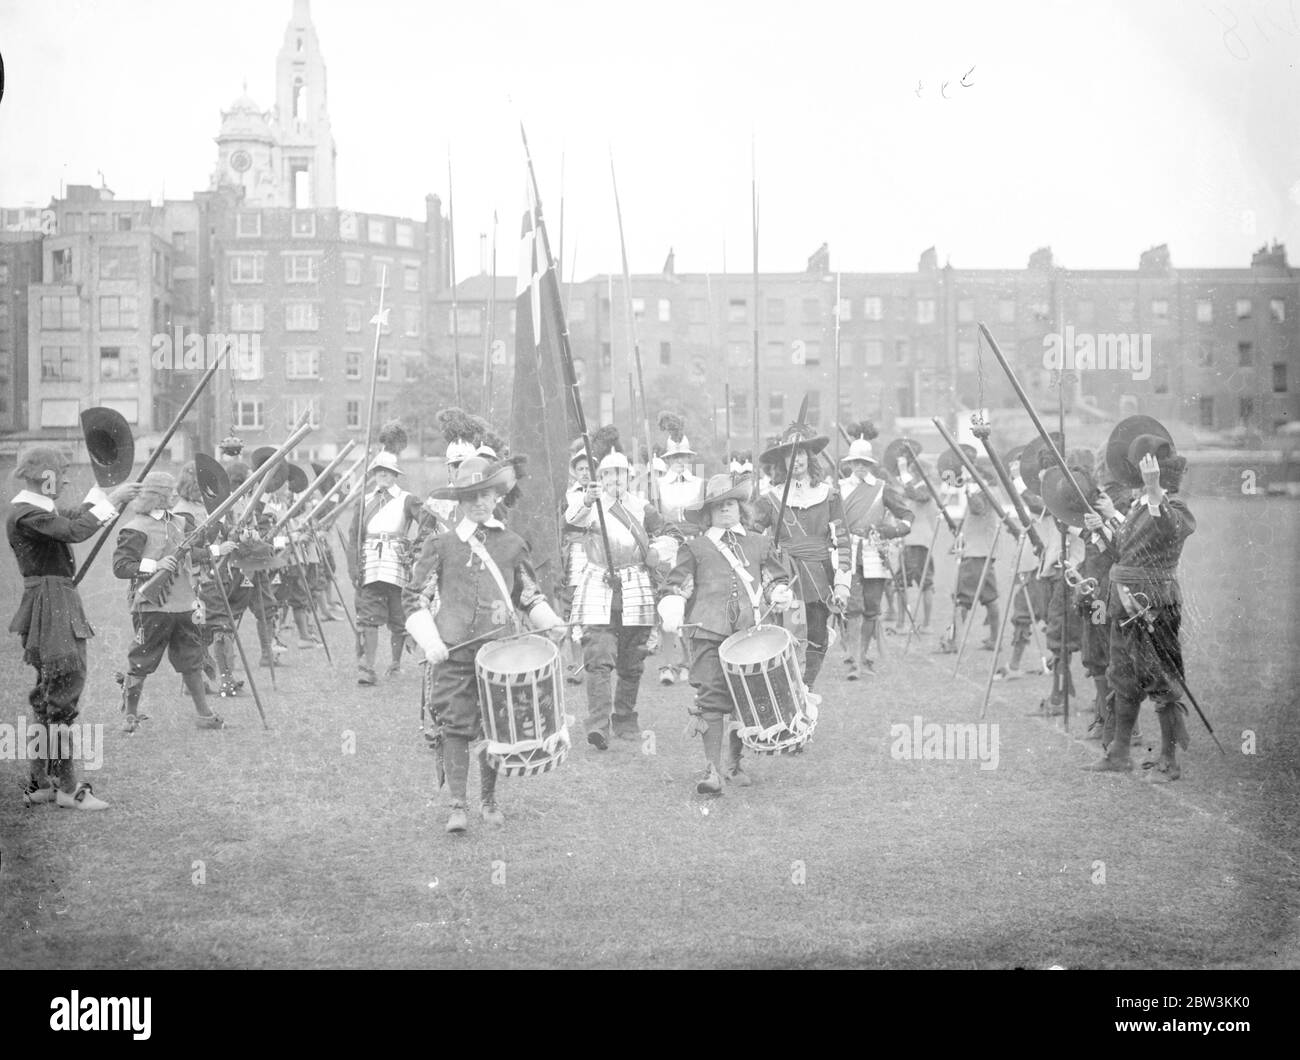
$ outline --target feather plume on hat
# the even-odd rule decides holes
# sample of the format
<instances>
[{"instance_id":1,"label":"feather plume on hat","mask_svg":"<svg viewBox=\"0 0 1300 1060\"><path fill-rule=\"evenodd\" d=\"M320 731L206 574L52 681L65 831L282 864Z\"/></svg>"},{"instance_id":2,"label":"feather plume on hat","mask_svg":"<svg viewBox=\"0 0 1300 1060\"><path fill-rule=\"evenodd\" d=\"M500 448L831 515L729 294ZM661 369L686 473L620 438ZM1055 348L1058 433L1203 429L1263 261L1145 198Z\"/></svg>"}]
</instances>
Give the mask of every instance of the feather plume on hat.
<instances>
[{"instance_id":1,"label":"feather plume on hat","mask_svg":"<svg viewBox=\"0 0 1300 1060\"><path fill-rule=\"evenodd\" d=\"M458 407L451 407L438 412L436 419L439 427L442 431L445 439L449 444L458 441L463 441L477 445L481 431L477 418Z\"/></svg>"},{"instance_id":2,"label":"feather plume on hat","mask_svg":"<svg viewBox=\"0 0 1300 1060\"><path fill-rule=\"evenodd\" d=\"M862 420L850 423L845 426L845 432L851 441L856 439L873 440L877 437L879 432L871 420Z\"/></svg>"},{"instance_id":3,"label":"feather plume on hat","mask_svg":"<svg viewBox=\"0 0 1300 1060\"><path fill-rule=\"evenodd\" d=\"M396 456L406 449L408 442L408 436L400 420L391 420L384 424L379 431L378 438L382 448Z\"/></svg>"},{"instance_id":4,"label":"feather plume on hat","mask_svg":"<svg viewBox=\"0 0 1300 1060\"><path fill-rule=\"evenodd\" d=\"M618 430L615 425L606 425L599 428L591 437L591 449L592 459L598 464L611 452L622 452Z\"/></svg>"},{"instance_id":5,"label":"feather plume on hat","mask_svg":"<svg viewBox=\"0 0 1300 1060\"><path fill-rule=\"evenodd\" d=\"M684 435L685 421L683 416L667 411L661 411L657 420L657 427L666 433L673 442L680 442Z\"/></svg>"}]
</instances>

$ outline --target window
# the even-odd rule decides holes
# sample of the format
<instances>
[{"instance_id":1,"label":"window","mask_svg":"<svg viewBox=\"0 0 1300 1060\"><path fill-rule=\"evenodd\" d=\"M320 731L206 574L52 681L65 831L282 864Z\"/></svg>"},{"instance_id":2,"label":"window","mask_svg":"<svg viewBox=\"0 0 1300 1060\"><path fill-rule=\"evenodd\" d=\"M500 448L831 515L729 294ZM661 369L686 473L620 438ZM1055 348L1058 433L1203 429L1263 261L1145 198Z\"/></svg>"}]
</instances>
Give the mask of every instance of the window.
<instances>
[{"instance_id":1,"label":"window","mask_svg":"<svg viewBox=\"0 0 1300 1060\"><path fill-rule=\"evenodd\" d=\"M7 263L0 262L0 286L7 286L10 281L10 269Z\"/></svg>"},{"instance_id":2,"label":"window","mask_svg":"<svg viewBox=\"0 0 1300 1060\"><path fill-rule=\"evenodd\" d=\"M852 300L847 298L840 298L837 304L837 318L842 322L847 322L852 320Z\"/></svg>"},{"instance_id":3,"label":"window","mask_svg":"<svg viewBox=\"0 0 1300 1060\"><path fill-rule=\"evenodd\" d=\"M289 253L284 255L285 283L296 283L319 282L319 257L314 254Z\"/></svg>"},{"instance_id":4,"label":"window","mask_svg":"<svg viewBox=\"0 0 1300 1060\"><path fill-rule=\"evenodd\" d=\"M418 381L421 375L421 355L417 352L407 352L402 355L401 359L403 368L403 378L405 382L411 382Z\"/></svg>"},{"instance_id":5,"label":"window","mask_svg":"<svg viewBox=\"0 0 1300 1060\"><path fill-rule=\"evenodd\" d=\"M733 420L740 424L744 424L749 414L749 408L748 393L744 391L733 391L731 397L731 413Z\"/></svg>"},{"instance_id":6,"label":"window","mask_svg":"<svg viewBox=\"0 0 1300 1060\"><path fill-rule=\"evenodd\" d=\"M1252 304L1250 299L1236 299L1236 316L1238 320L1250 319L1252 311Z\"/></svg>"},{"instance_id":7,"label":"window","mask_svg":"<svg viewBox=\"0 0 1300 1060\"><path fill-rule=\"evenodd\" d=\"M1246 341L1238 342L1238 362L1240 367L1248 367L1253 365L1253 343Z\"/></svg>"},{"instance_id":8,"label":"window","mask_svg":"<svg viewBox=\"0 0 1300 1060\"><path fill-rule=\"evenodd\" d=\"M708 322L708 303L705 299L693 298L688 301L688 319L691 324L703 324Z\"/></svg>"},{"instance_id":9,"label":"window","mask_svg":"<svg viewBox=\"0 0 1300 1060\"><path fill-rule=\"evenodd\" d=\"M907 365L909 357L908 339L899 339L895 341L895 359L897 365Z\"/></svg>"},{"instance_id":10,"label":"window","mask_svg":"<svg viewBox=\"0 0 1300 1060\"><path fill-rule=\"evenodd\" d=\"M344 259L344 282L349 285L360 285L362 281L362 260L354 257L348 257Z\"/></svg>"},{"instance_id":11,"label":"window","mask_svg":"<svg viewBox=\"0 0 1300 1060\"><path fill-rule=\"evenodd\" d=\"M587 317L586 310L587 306L585 301L580 299L570 304L568 308L568 320L573 323L581 323L585 322Z\"/></svg>"},{"instance_id":12,"label":"window","mask_svg":"<svg viewBox=\"0 0 1300 1060\"><path fill-rule=\"evenodd\" d=\"M919 324L930 324L935 322L936 316L936 303L934 299L918 299L916 303L916 322Z\"/></svg>"},{"instance_id":13,"label":"window","mask_svg":"<svg viewBox=\"0 0 1300 1060\"><path fill-rule=\"evenodd\" d=\"M354 241L358 239L358 222L356 214L350 211L339 211L339 231L340 239Z\"/></svg>"},{"instance_id":14,"label":"window","mask_svg":"<svg viewBox=\"0 0 1300 1060\"><path fill-rule=\"evenodd\" d=\"M235 284L262 283L264 279L264 259L263 255L247 254L232 254L229 259L230 265L230 283Z\"/></svg>"},{"instance_id":15,"label":"window","mask_svg":"<svg viewBox=\"0 0 1300 1060\"><path fill-rule=\"evenodd\" d=\"M481 308L475 307L457 306L454 318L451 313L448 314L447 335L477 336L482 334L483 312Z\"/></svg>"},{"instance_id":16,"label":"window","mask_svg":"<svg viewBox=\"0 0 1300 1060\"><path fill-rule=\"evenodd\" d=\"M1239 399L1239 420L1242 424L1249 425L1254 417L1254 400L1250 397L1244 397Z\"/></svg>"},{"instance_id":17,"label":"window","mask_svg":"<svg viewBox=\"0 0 1300 1060\"><path fill-rule=\"evenodd\" d=\"M1130 323L1134 321L1135 308L1135 304L1133 300L1123 299L1117 302L1116 310L1117 318L1121 323Z\"/></svg>"},{"instance_id":18,"label":"window","mask_svg":"<svg viewBox=\"0 0 1300 1060\"><path fill-rule=\"evenodd\" d=\"M663 366L667 366L671 364L672 359L671 342L665 341L659 342L659 363Z\"/></svg>"},{"instance_id":19,"label":"window","mask_svg":"<svg viewBox=\"0 0 1300 1060\"><path fill-rule=\"evenodd\" d=\"M362 378L362 353L359 351L345 351L345 379L349 381L360 381Z\"/></svg>"},{"instance_id":20,"label":"window","mask_svg":"<svg viewBox=\"0 0 1300 1060\"><path fill-rule=\"evenodd\" d=\"M746 341L732 341L727 343L727 366L733 368L743 368L752 366L752 346Z\"/></svg>"},{"instance_id":21,"label":"window","mask_svg":"<svg viewBox=\"0 0 1300 1060\"><path fill-rule=\"evenodd\" d=\"M104 246L100 248L100 258L99 279L104 280L137 280L139 276L139 252L137 247Z\"/></svg>"},{"instance_id":22,"label":"window","mask_svg":"<svg viewBox=\"0 0 1300 1060\"><path fill-rule=\"evenodd\" d=\"M292 380L320 379L320 350L309 348L299 349L291 348L285 351L285 362L286 378Z\"/></svg>"},{"instance_id":23,"label":"window","mask_svg":"<svg viewBox=\"0 0 1300 1060\"><path fill-rule=\"evenodd\" d=\"M671 300L662 298L658 300L658 322L665 323L671 322Z\"/></svg>"},{"instance_id":24,"label":"window","mask_svg":"<svg viewBox=\"0 0 1300 1060\"><path fill-rule=\"evenodd\" d=\"M391 418L390 413L392 402L388 400L377 400L375 404L375 414L376 422L381 423L387 422Z\"/></svg>"},{"instance_id":25,"label":"window","mask_svg":"<svg viewBox=\"0 0 1300 1060\"><path fill-rule=\"evenodd\" d=\"M287 397L285 401L285 409L286 419L289 424L297 423L298 419L304 412L308 412L308 424L313 428L319 428L321 420L320 397Z\"/></svg>"},{"instance_id":26,"label":"window","mask_svg":"<svg viewBox=\"0 0 1300 1060\"><path fill-rule=\"evenodd\" d=\"M973 323L975 318L974 303L973 299L962 299L957 302L957 319L959 323Z\"/></svg>"},{"instance_id":27,"label":"window","mask_svg":"<svg viewBox=\"0 0 1300 1060\"><path fill-rule=\"evenodd\" d=\"M1169 304L1167 300L1161 299L1151 301L1151 314L1154 322L1160 323L1164 323L1168 322L1169 316Z\"/></svg>"},{"instance_id":28,"label":"window","mask_svg":"<svg viewBox=\"0 0 1300 1060\"><path fill-rule=\"evenodd\" d=\"M780 340L769 340L766 344L765 348L764 367L778 369L786 367L788 361L788 353L786 343Z\"/></svg>"},{"instance_id":29,"label":"window","mask_svg":"<svg viewBox=\"0 0 1300 1060\"><path fill-rule=\"evenodd\" d=\"M634 319L639 320L644 319L646 311L646 303L644 298L632 298L632 308Z\"/></svg>"},{"instance_id":30,"label":"window","mask_svg":"<svg viewBox=\"0 0 1300 1060\"><path fill-rule=\"evenodd\" d=\"M89 227L91 231L103 231L107 229L107 215L101 212L90 213L90 223Z\"/></svg>"},{"instance_id":31,"label":"window","mask_svg":"<svg viewBox=\"0 0 1300 1060\"><path fill-rule=\"evenodd\" d=\"M770 427L782 428L786 426L785 413L785 397L783 392L772 392L769 396L769 405L768 422Z\"/></svg>"},{"instance_id":32,"label":"window","mask_svg":"<svg viewBox=\"0 0 1300 1060\"><path fill-rule=\"evenodd\" d=\"M804 365L813 366L820 364L821 356L821 340L804 340Z\"/></svg>"},{"instance_id":33,"label":"window","mask_svg":"<svg viewBox=\"0 0 1300 1060\"><path fill-rule=\"evenodd\" d=\"M420 333L420 309L408 306L403 308L404 334L410 337L417 337Z\"/></svg>"},{"instance_id":34,"label":"window","mask_svg":"<svg viewBox=\"0 0 1300 1060\"><path fill-rule=\"evenodd\" d=\"M356 304L346 304L344 307L345 323L345 331L354 333L362 331L362 310L360 306Z\"/></svg>"},{"instance_id":35,"label":"window","mask_svg":"<svg viewBox=\"0 0 1300 1060\"><path fill-rule=\"evenodd\" d=\"M138 350L133 347L100 347L100 378L104 380L139 380L139 365Z\"/></svg>"},{"instance_id":36,"label":"window","mask_svg":"<svg viewBox=\"0 0 1300 1060\"><path fill-rule=\"evenodd\" d=\"M261 237L261 214L257 211L239 211L236 216L236 236L241 238L256 237Z\"/></svg>"},{"instance_id":37,"label":"window","mask_svg":"<svg viewBox=\"0 0 1300 1060\"><path fill-rule=\"evenodd\" d=\"M85 214L68 212L64 215L62 225L62 231L69 232L77 232L84 231L86 227L86 219Z\"/></svg>"},{"instance_id":38,"label":"window","mask_svg":"<svg viewBox=\"0 0 1300 1060\"><path fill-rule=\"evenodd\" d=\"M766 298L766 323L780 325L786 323L786 301L782 298Z\"/></svg>"},{"instance_id":39,"label":"window","mask_svg":"<svg viewBox=\"0 0 1300 1060\"><path fill-rule=\"evenodd\" d=\"M53 251L52 257L53 273L53 282L57 283L74 282L73 269L73 255L71 247Z\"/></svg>"},{"instance_id":40,"label":"window","mask_svg":"<svg viewBox=\"0 0 1300 1060\"><path fill-rule=\"evenodd\" d=\"M1209 323L1213 322L1213 310L1212 301L1208 299L1200 299L1196 301L1196 319L1197 323Z\"/></svg>"},{"instance_id":41,"label":"window","mask_svg":"<svg viewBox=\"0 0 1300 1060\"><path fill-rule=\"evenodd\" d=\"M164 258L157 249L152 251L152 270L151 275L154 280L161 280L164 270Z\"/></svg>"},{"instance_id":42,"label":"window","mask_svg":"<svg viewBox=\"0 0 1300 1060\"><path fill-rule=\"evenodd\" d=\"M319 329L319 317L318 304L314 302L285 302L285 331L314 331Z\"/></svg>"},{"instance_id":43,"label":"window","mask_svg":"<svg viewBox=\"0 0 1300 1060\"><path fill-rule=\"evenodd\" d=\"M805 323L820 323L822 316L821 300L817 298L804 298L802 301L802 318Z\"/></svg>"},{"instance_id":44,"label":"window","mask_svg":"<svg viewBox=\"0 0 1300 1060\"><path fill-rule=\"evenodd\" d=\"M509 311L509 334L514 335L516 330L516 320L517 312L516 307L512 305Z\"/></svg>"},{"instance_id":45,"label":"window","mask_svg":"<svg viewBox=\"0 0 1300 1060\"><path fill-rule=\"evenodd\" d=\"M1010 299L999 299L998 304L998 318L1000 323L1014 323L1016 318L1016 308L1014 300Z\"/></svg>"},{"instance_id":46,"label":"window","mask_svg":"<svg viewBox=\"0 0 1300 1060\"><path fill-rule=\"evenodd\" d=\"M608 342L602 342L601 349L601 360L602 368L609 369L612 367L612 355L611 344Z\"/></svg>"},{"instance_id":47,"label":"window","mask_svg":"<svg viewBox=\"0 0 1300 1060\"><path fill-rule=\"evenodd\" d=\"M360 400L352 399L348 399L345 406L346 426L351 429L359 429L361 425L361 404Z\"/></svg>"},{"instance_id":48,"label":"window","mask_svg":"<svg viewBox=\"0 0 1300 1060\"><path fill-rule=\"evenodd\" d=\"M1095 319L1095 303L1091 300L1079 300L1076 305L1076 315L1080 324L1091 325Z\"/></svg>"},{"instance_id":49,"label":"window","mask_svg":"<svg viewBox=\"0 0 1300 1060\"><path fill-rule=\"evenodd\" d=\"M404 247L413 247L414 243L414 232L413 228L410 224L398 222L395 227L395 241L397 246Z\"/></svg>"},{"instance_id":50,"label":"window","mask_svg":"<svg viewBox=\"0 0 1300 1060\"><path fill-rule=\"evenodd\" d=\"M250 341L236 343L232 350L234 357L234 372L236 380L245 381L256 381L263 378L263 362L260 335L255 337Z\"/></svg>"},{"instance_id":51,"label":"window","mask_svg":"<svg viewBox=\"0 0 1300 1060\"><path fill-rule=\"evenodd\" d=\"M8 302L0 301L0 331L7 330L10 325L10 311ZM0 386L0 390L4 389Z\"/></svg>"},{"instance_id":52,"label":"window","mask_svg":"<svg viewBox=\"0 0 1300 1060\"><path fill-rule=\"evenodd\" d=\"M172 244L174 249L177 254L184 254L188 253L188 232L173 232L172 237Z\"/></svg>"},{"instance_id":53,"label":"window","mask_svg":"<svg viewBox=\"0 0 1300 1060\"><path fill-rule=\"evenodd\" d=\"M41 297L41 325L43 329L53 330L76 329L80 327L80 299L75 295L49 295Z\"/></svg>"},{"instance_id":54,"label":"window","mask_svg":"<svg viewBox=\"0 0 1300 1060\"><path fill-rule=\"evenodd\" d=\"M82 377L82 360L79 346L41 346L41 377L43 381L79 381Z\"/></svg>"},{"instance_id":55,"label":"window","mask_svg":"<svg viewBox=\"0 0 1300 1060\"><path fill-rule=\"evenodd\" d=\"M876 339L866 339L864 345L864 363L866 367L880 367L883 363L883 341Z\"/></svg>"},{"instance_id":56,"label":"window","mask_svg":"<svg viewBox=\"0 0 1300 1060\"><path fill-rule=\"evenodd\" d=\"M411 292L419 292L419 266L412 264L405 264L403 268L404 286L404 290Z\"/></svg>"},{"instance_id":57,"label":"window","mask_svg":"<svg viewBox=\"0 0 1300 1060\"><path fill-rule=\"evenodd\" d=\"M378 381L387 382L391 380L391 365L389 355L381 354L376 359L375 377Z\"/></svg>"},{"instance_id":58,"label":"window","mask_svg":"<svg viewBox=\"0 0 1300 1060\"><path fill-rule=\"evenodd\" d=\"M975 371L977 366L977 349L975 341L965 340L959 340L957 344L958 371Z\"/></svg>"},{"instance_id":59,"label":"window","mask_svg":"<svg viewBox=\"0 0 1300 1060\"><path fill-rule=\"evenodd\" d=\"M292 236L297 237L314 237L316 233L316 215L309 211L295 211L292 216Z\"/></svg>"},{"instance_id":60,"label":"window","mask_svg":"<svg viewBox=\"0 0 1300 1060\"><path fill-rule=\"evenodd\" d=\"M1213 367L1214 362L1213 347L1205 343L1198 348L1198 365L1201 367Z\"/></svg>"},{"instance_id":61,"label":"window","mask_svg":"<svg viewBox=\"0 0 1300 1060\"><path fill-rule=\"evenodd\" d=\"M264 329L264 306L262 302L242 301L231 302L230 327L232 331L248 331L259 332Z\"/></svg>"},{"instance_id":62,"label":"window","mask_svg":"<svg viewBox=\"0 0 1300 1060\"><path fill-rule=\"evenodd\" d=\"M884 316L883 305L883 298L875 296L871 296L864 299L863 318L869 321L878 321L882 320Z\"/></svg>"},{"instance_id":63,"label":"window","mask_svg":"<svg viewBox=\"0 0 1300 1060\"><path fill-rule=\"evenodd\" d=\"M383 219L368 219L368 242L383 244L387 242L387 224Z\"/></svg>"},{"instance_id":64,"label":"window","mask_svg":"<svg viewBox=\"0 0 1300 1060\"><path fill-rule=\"evenodd\" d=\"M1285 303L1285 299L1270 299L1270 314L1271 318L1274 323L1284 323L1286 319Z\"/></svg>"},{"instance_id":65,"label":"window","mask_svg":"<svg viewBox=\"0 0 1300 1060\"><path fill-rule=\"evenodd\" d=\"M1201 396L1199 399L1199 419L1201 427L1207 429L1213 429L1214 425L1214 406L1215 400L1213 396Z\"/></svg>"},{"instance_id":66,"label":"window","mask_svg":"<svg viewBox=\"0 0 1300 1060\"><path fill-rule=\"evenodd\" d=\"M807 424L813 427L819 427L821 422L820 399L820 392L817 390L808 391L808 402L806 420Z\"/></svg>"},{"instance_id":67,"label":"window","mask_svg":"<svg viewBox=\"0 0 1300 1060\"><path fill-rule=\"evenodd\" d=\"M138 299L134 296L100 296L100 327L104 329L134 328L138 327Z\"/></svg>"},{"instance_id":68,"label":"window","mask_svg":"<svg viewBox=\"0 0 1300 1060\"><path fill-rule=\"evenodd\" d=\"M1051 310L1047 302L1039 301L1031 304L1031 314L1036 321L1043 322L1050 321L1052 315Z\"/></svg>"},{"instance_id":69,"label":"window","mask_svg":"<svg viewBox=\"0 0 1300 1060\"><path fill-rule=\"evenodd\" d=\"M1273 364L1273 393L1287 393L1287 364L1280 362Z\"/></svg>"},{"instance_id":70,"label":"window","mask_svg":"<svg viewBox=\"0 0 1300 1060\"><path fill-rule=\"evenodd\" d=\"M76 399L47 399L42 401L41 410L41 427L76 427L78 423L80 402Z\"/></svg>"},{"instance_id":71,"label":"window","mask_svg":"<svg viewBox=\"0 0 1300 1060\"><path fill-rule=\"evenodd\" d=\"M745 299L732 299L729 301L728 314L728 321L731 323L744 323L748 320L747 303Z\"/></svg>"},{"instance_id":72,"label":"window","mask_svg":"<svg viewBox=\"0 0 1300 1060\"><path fill-rule=\"evenodd\" d=\"M387 287L388 283L388 262L384 261L374 261L374 285L378 287L382 286Z\"/></svg>"}]
</instances>

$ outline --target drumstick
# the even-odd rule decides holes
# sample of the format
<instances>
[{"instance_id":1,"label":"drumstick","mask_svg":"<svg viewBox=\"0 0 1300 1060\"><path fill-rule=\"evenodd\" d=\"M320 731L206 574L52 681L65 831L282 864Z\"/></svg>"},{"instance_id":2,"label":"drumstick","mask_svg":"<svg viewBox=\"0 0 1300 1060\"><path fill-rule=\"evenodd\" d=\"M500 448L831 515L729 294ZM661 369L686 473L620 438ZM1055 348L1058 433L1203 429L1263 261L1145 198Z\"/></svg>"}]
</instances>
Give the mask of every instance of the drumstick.
<instances>
[{"instance_id":1,"label":"drumstick","mask_svg":"<svg viewBox=\"0 0 1300 1060\"><path fill-rule=\"evenodd\" d=\"M510 635L498 637L495 630L461 642L448 648L448 653L457 651L473 645L481 641L514 639L519 637L537 634L542 635L551 630L541 630L529 629ZM549 629L569 628L582 624L575 622L557 624Z\"/></svg>"}]
</instances>

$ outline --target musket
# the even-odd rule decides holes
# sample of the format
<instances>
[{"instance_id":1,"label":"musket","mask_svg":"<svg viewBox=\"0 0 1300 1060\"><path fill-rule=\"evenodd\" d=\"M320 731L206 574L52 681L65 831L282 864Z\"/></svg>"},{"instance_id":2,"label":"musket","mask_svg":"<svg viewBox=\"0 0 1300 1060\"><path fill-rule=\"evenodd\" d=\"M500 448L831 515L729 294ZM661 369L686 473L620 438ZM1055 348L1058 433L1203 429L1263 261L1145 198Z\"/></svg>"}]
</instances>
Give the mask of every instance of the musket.
<instances>
[{"instance_id":1,"label":"musket","mask_svg":"<svg viewBox=\"0 0 1300 1060\"><path fill-rule=\"evenodd\" d=\"M625 289L625 307L631 332L636 384L641 406L643 432L646 448L647 476L647 497L653 505L658 503L659 485L653 470L653 451L639 342L631 296L631 279L613 156L611 146L610 153L610 164L619 233L621 258ZM635 417L635 401L632 402L632 413Z\"/></svg>"},{"instance_id":2,"label":"musket","mask_svg":"<svg viewBox=\"0 0 1300 1060\"><path fill-rule=\"evenodd\" d=\"M1048 451L1077 495L1087 512L1097 514L1063 457L1048 433L1024 390L986 325L981 321L978 329L989 344L991 350L1006 374L1022 405L1030 417L1033 424Z\"/></svg>"},{"instance_id":3,"label":"musket","mask_svg":"<svg viewBox=\"0 0 1300 1060\"><path fill-rule=\"evenodd\" d=\"M288 524L290 520L300 512L310 498L313 491L343 460L357 444L356 439L350 439L333 460L311 481L307 487L291 505L274 527L272 533L276 533Z\"/></svg>"},{"instance_id":4,"label":"musket","mask_svg":"<svg viewBox=\"0 0 1300 1060\"><path fill-rule=\"evenodd\" d=\"M798 439L796 439L785 468L785 480L779 509L773 535L773 549L779 549L784 513L787 508L788 497L794 475L793 467L795 456L798 450ZM798 426L803 427L809 401L809 395L805 393L799 411L798 418L796 422Z\"/></svg>"},{"instance_id":5,"label":"musket","mask_svg":"<svg viewBox=\"0 0 1300 1060\"><path fill-rule=\"evenodd\" d=\"M582 438L589 468L594 469L598 466L592 455L590 434L583 407L574 363L568 326L560 296L558 277L556 282L549 286L550 297L557 324L563 376L570 395L570 403ZM539 189L524 127L521 120L520 130L531 185L537 242L543 248L548 272L554 269L554 263L546 234ZM604 505L598 501L596 508L606 562L606 579L611 588L618 584L617 575L613 568L613 555L604 512ZM540 335L541 320L535 323ZM543 283L544 276L537 280Z\"/></svg>"},{"instance_id":6,"label":"musket","mask_svg":"<svg viewBox=\"0 0 1300 1060\"><path fill-rule=\"evenodd\" d=\"M227 357L230 348L227 344L220 352L212 365L204 373L173 419L170 425L134 481L142 482L164 453L169 442L205 388ZM73 586L80 585L93 562L104 546L121 515L120 511L104 529L74 577Z\"/></svg>"},{"instance_id":7,"label":"musket","mask_svg":"<svg viewBox=\"0 0 1300 1060\"><path fill-rule=\"evenodd\" d=\"M1017 540L1025 531L1002 506L990 487L980 474L973 463L939 418L935 417L931 419L946 442L958 457L970 478L976 483L1001 521Z\"/></svg>"},{"instance_id":8,"label":"musket","mask_svg":"<svg viewBox=\"0 0 1300 1060\"><path fill-rule=\"evenodd\" d=\"M955 539L960 536L961 530L952 517L943 503L924 466L910 446L904 445L904 449L911 466L923 483Z\"/></svg>"},{"instance_id":9,"label":"musket","mask_svg":"<svg viewBox=\"0 0 1300 1060\"><path fill-rule=\"evenodd\" d=\"M325 493L321 497L306 517L308 523L329 514L325 510L335 499L340 492L346 487L350 490L355 484L349 485L350 481L362 465L364 457L357 460L351 467L341 474Z\"/></svg>"},{"instance_id":10,"label":"musket","mask_svg":"<svg viewBox=\"0 0 1300 1060\"><path fill-rule=\"evenodd\" d=\"M990 459L996 475L1011 501L1021 522L1026 528L1029 539L1037 555L1042 556L1045 546L1034 524L1019 492L1014 486L1007 470L990 442L991 427L973 416L972 421L972 433L981 443Z\"/></svg>"}]
</instances>

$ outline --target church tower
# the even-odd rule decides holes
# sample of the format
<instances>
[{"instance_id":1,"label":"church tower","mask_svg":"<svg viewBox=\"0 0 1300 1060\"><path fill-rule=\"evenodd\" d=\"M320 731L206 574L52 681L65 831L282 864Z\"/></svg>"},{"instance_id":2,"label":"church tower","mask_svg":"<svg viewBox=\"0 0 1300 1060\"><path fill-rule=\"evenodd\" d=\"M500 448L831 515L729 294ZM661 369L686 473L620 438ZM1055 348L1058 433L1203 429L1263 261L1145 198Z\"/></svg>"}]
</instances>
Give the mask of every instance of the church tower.
<instances>
[{"instance_id":1,"label":"church tower","mask_svg":"<svg viewBox=\"0 0 1300 1060\"><path fill-rule=\"evenodd\" d=\"M335 178L336 150L328 116L326 70L317 35L311 20L308 0L294 0L294 9L277 59L275 123L279 145L279 182L285 198L281 205L302 209L337 207Z\"/></svg>"},{"instance_id":2,"label":"church tower","mask_svg":"<svg viewBox=\"0 0 1300 1060\"><path fill-rule=\"evenodd\" d=\"M279 150L267 117L245 91L233 104L230 110L222 113L222 125L216 140L218 147L218 161L210 183L213 189L224 186L243 187L244 201L248 206L267 207L286 205L280 182Z\"/></svg>"}]
</instances>

